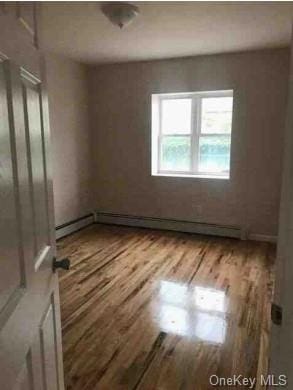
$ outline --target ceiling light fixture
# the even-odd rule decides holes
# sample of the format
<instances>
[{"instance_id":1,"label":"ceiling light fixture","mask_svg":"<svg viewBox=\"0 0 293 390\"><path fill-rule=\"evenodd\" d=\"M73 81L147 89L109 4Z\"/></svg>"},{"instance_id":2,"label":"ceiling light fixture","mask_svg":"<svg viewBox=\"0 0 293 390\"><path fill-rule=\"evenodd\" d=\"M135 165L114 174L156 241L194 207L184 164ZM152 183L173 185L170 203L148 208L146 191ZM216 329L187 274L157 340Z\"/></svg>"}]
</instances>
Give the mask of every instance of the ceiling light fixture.
<instances>
[{"instance_id":1,"label":"ceiling light fixture","mask_svg":"<svg viewBox=\"0 0 293 390\"><path fill-rule=\"evenodd\" d=\"M139 8L129 3L123 2L110 2L106 3L102 3L101 10L105 16L109 19L111 23L122 28L131 23L135 17L139 14Z\"/></svg>"}]
</instances>

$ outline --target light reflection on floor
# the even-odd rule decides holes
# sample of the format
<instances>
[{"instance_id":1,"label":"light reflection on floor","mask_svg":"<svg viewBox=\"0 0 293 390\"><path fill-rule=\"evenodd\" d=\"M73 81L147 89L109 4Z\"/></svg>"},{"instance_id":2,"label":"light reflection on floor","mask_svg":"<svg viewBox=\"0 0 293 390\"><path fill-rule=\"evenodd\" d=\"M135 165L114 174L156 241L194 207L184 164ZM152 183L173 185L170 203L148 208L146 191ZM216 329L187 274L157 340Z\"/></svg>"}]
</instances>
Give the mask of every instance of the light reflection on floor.
<instances>
[{"instance_id":1,"label":"light reflection on floor","mask_svg":"<svg viewBox=\"0 0 293 390\"><path fill-rule=\"evenodd\" d=\"M164 280L160 282L158 301L156 303L154 317L157 321L161 329L166 332L199 339L212 344L222 344L225 340L227 323L225 317L227 306L225 291L198 286L190 288L186 285Z\"/></svg>"}]
</instances>

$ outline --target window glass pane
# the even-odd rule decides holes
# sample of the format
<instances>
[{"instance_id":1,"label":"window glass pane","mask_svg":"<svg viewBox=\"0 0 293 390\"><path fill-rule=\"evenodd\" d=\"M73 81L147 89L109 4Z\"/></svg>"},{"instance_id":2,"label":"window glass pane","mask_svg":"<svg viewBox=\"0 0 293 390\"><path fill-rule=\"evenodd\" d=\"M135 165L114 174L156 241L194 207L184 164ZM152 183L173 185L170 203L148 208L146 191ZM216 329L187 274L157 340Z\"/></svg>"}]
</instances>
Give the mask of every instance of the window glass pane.
<instances>
[{"instance_id":1,"label":"window glass pane","mask_svg":"<svg viewBox=\"0 0 293 390\"><path fill-rule=\"evenodd\" d=\"M166 99L162 101L162 134L190 134L191 130L191 113L192 99Z\"/></svg>"},{"instance_id":2,"label":"window glass pane","mask_svg":"<svg viewBox=\"0 0 293 390\"><path fill-rule=\"evenodd\" d=\"M217 133L231 133L232 114L233 98L231 97L216 97L214 98L204 98L201 100L202 104L201 115L201 132L206 134Z\"/></svg>"},{"instance_id":3,"label":"window glass pane","mask_svg":"<svg viewBox=\"0 0 293 390\"><path fill-rule=\"evenodd\" d=\"M230 136L222 135L217 136L201 136L199 140L199 166L198 168L199 172L222 173L229 173L230 161Z\"/></svg>"},{"instance_id":4,"label":"window glass pane","mask_svg":"<svg viewBox=\"0 0 293 390\"><path fill-rule=\"evenodd\" d=\"M180 171L190 171L190 136L169 136L162 138L161 153L161 170Z\"/></svg>"}]
</instances>

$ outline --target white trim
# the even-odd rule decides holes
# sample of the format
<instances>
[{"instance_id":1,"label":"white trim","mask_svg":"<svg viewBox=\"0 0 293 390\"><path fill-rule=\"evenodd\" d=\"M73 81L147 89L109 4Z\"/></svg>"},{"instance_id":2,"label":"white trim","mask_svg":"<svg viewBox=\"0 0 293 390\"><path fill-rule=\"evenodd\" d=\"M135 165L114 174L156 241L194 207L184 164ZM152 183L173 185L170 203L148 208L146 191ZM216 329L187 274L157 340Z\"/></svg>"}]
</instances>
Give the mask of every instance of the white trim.
<instances>
[{"instance_id":1,"label":"white trim","mask_svg":"<svg viewBox=\"0 0 293 390\"><path fill-rule=\"evenodd\" d=\"M154 94L152 95L159 96L164 96L162 97L171 99L179 97L180 98L189 98L191 94L192 95L195 95L201 97L207 97L205 96L212 97L225 96L229 97L230 95L234 93L234 89L226 89L222 90L213 90L205 91L207 90L201 91L180 92L168 93L160 93Z\"/></svg>"},{"instance_id":2,"label":"white trim","mask_svg":"<svg viewBox=\"0 0 293 390\"><path fill-rule=\"evenodd\" d=\"M170 173L162 171L163 172L160 172L152 174L152 176L175 177L180 178L184 177L185 178L192 178L209 179L213 179L230 180L230 176L218 175L206 174L208 175L200 174L188 174L184 172L184 173Z\"/></svg>"},{"instance_id":3,"label":"white trim","mask_svg":"<svg viewBox=\"0 0 293 390\"><path fill-rule=\"evenodd\" d=\"M231 140L233 124L233 115L234 103L232 103L232 116L231 131L229 134L223 133L209 134L201 133L201 113L202 99L206 98L223 97L234 97L234 90L225 90L223 91L204 91L184 93L152 94L152 138L151 143L152 147L151 156L152 165L151 170L152 176L163 174L172 174L179 177L186 177L186 175L203 176L201 175L214 176L222 176L230 178L231 160L230 162L228 172L203 172L199 171L199 142L201 137L220 136L230 136L230 157L231 155ZM191 99L191 124L190 133L186 134L162 134L162 102L171 99ZM174 137L176 136L181 137L185 136L190 138L190 154L189 169L186 171L164 170L161 166L161 159L162 139L170 137Z\"/></svg>"},{"instance_id":4,"label":"white trim","mask_svg":"<svg viewBox=\"0 0 293 390\"><path fill-rule=\"evenodd\" d=\"M36 86L40 84L41 83L40 79L35 76L31 73L22 67L20 69L20 74L22 78L26 80L32 84Z\"/></svg>"},{"instance_id":5,"label":"white trim","mask_svg":"<svg viewBox=\"0 0 293 390\"><path fill-rule=\"evenodd\" d=\"M271 235L260 234L250 233L248 236L248 240L257 241L269 242L273 243L277 243L277 236Z\"/></svg>"},{"instance_id":6,"label":"white trim","mask_svg":"<svg viewBox=\"0 0 293 390\"><path fill-rule=\"evenodd\" d=\"M210 224L187 221L147 217L136 216L97 212L95 214L95 222L99 223L130 226L166 230L200 234L212 235L236 238L240 238L241 234L241 228L234 226L223 226L215 224Z\"/></svg>"},{"instance_id":7,"label":"white trim","mask_svg":"<svg viewBox=\"0 0 293 390\"><path fill-rule=\"evenodd\" d=\"M9 59L6 55L1 52L0 53L0 62L3 62L9 60Z\"/></svg>"},{"instance_id":8,"label":"white trim","mask_svg":"<svg viewBox=\"0 0 293 390\"><path fill-rule=\"evenodd\" d=\"M228 179L230 175L231 161L230 163L228 171L218 172L209 172L199 171L199 143L201 137L209 137L230 136L230 157L231 155L231 141L233 122L233 110L234 104L232 103L232 112L231 133L201 133L201 115L202 99L206 98L225 97L232 97L233 102L234 93L233 90L224 90L222 91L205 91L182 93L152 94L152 120L151 143L152 147L151 156L152 165L151 170L152 176L157 175L172 174L178 177L195 176L205 176L208 178L211 176L223 176ZM162 129L162 102L174 99L191 99L191 114L190 133L163 134ZM190 152L189 167L186 171L166 170L161 167L161 152L163 139L170 137L183 137L185 136L190 138Z\"/></svg>"},{"instance_id":9,"label":"white trim","mask_svg":"<svg viewBox=\"0 0 293 390\"><path fill-rule=\"evenodd\" d=\"M41 250L41 251L38 255L34 267L35 272L38 271L38 270L42 264L47 258L49 253L52 248L51 246L47 245Z\"/></svg>"},{"instance_id":10,"label":"white trim","mask_svg":"<svg viewBox=\"0 0 293 390\"><path fill-rule=\"evenodd\" d=\"M78 221L70 223L70 224L61 228L60 229L56 228L56 239L59 239L68 235L76 231L93 223L94 221L94 215L90 215Z\"/></svg>"}]
</instances>

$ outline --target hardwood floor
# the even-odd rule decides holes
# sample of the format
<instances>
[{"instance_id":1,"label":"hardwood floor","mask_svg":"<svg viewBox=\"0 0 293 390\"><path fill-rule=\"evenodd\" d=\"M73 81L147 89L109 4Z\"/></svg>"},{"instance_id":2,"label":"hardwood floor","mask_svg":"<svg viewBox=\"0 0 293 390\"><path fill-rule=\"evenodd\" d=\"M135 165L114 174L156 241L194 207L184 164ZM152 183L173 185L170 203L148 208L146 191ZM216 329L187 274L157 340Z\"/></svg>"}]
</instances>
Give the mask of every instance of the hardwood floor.
<instances>
[{"instance_id":1,"label":"hardwood floor","mask_svg":"<svg viewBox=\"0 0 293 390\"><path fill-rule=\"evenodd\" d=\"M73 264L69 272L60 272L60 283L65 379L67 389L89 390L96 389L110 390L123 389L205 390L219 388L209 385L209 377L214 374L223 377L241 374L248 377L255 377L267 371L268 345L270 326L270 303L273 286L273 267L276 249L272 244L179 233L100 225L93 225L58 242L58 257L68 256Z\"/></svg>"}]
</instances>

